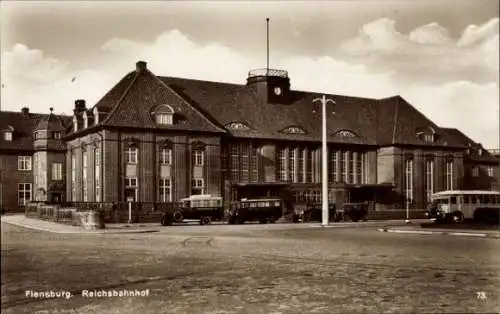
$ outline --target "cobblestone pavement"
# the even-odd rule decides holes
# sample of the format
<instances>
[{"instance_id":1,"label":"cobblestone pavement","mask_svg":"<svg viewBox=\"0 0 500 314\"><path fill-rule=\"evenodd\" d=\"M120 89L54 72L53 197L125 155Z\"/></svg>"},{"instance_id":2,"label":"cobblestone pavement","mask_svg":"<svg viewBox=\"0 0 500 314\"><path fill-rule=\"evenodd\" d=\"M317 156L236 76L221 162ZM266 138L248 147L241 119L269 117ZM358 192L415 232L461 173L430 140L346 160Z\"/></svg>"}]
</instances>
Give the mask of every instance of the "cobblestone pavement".
<instances>
[{"instance_id":1,"label":"cobblestone pavement","mask_svg":"<svg viewBox=\"0 0 500 314\"><path fill-rule=\"evenodd\" d=\"M293 230L259 227L232 229L222 229L212 226L189 228L172 228L163 232L147 234L93 235L53 234L2 224L2 308L5 313L67 312L90 313L370 313L488 313L500 311L500 257L498 253L500 241L494 239L382 233L373 228L339 229L306 228ZM116 297L86 298L81 296L82 289L93 290L149 289L149 297ZM26 291L65 290L71 292L72 297L68 299L43 299L26 297Z\"/></svg>"}]
</instances>

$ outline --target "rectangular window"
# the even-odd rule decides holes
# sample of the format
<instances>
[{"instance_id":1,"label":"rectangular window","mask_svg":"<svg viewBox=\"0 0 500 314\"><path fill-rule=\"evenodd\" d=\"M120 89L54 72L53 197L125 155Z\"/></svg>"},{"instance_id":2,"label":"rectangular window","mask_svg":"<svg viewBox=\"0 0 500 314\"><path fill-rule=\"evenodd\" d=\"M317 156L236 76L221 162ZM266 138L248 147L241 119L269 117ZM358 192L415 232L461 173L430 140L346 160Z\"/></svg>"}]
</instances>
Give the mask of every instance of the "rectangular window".
<instances>
[{"instance_id":1,"label":"rectangular window","mask_svg":"<svg viewBox=\"0 0 500 314\"><path fill-rule=\"evenodd\" d=\"M171 165L172 163L172 149L168 148L162 148L160 152L160 164L163 165Z\"/></svg>"},{"instance_id":2,"label":"rectangular window","mask_svg":"<svg viewBox=\"0 0 500 314\"><path fill-rule=\"evenodd\" d=\"M169 179L160 179L159 186L159 192L160 202L162 202L167 203L172 201L171 190L171 180Z\"/></svg>"},{"instance_id":3,"label":"rectangular window","mask_svg":"<svg viewBox=\"0 0 500 314\"><path fill-rule=\"evenodd\" d=\"M363 184L366 182L364 181L363 180L363 157L365 154L365 152L358 152L355 162L356 162L356 174L355 172L356 179L356 183L359 184Z\"/></svg>"},{"instance_id":4,"label":"rectangular window","mask_svg":"<svg viewBox=\"0 0 500 314\"><path fill-rule=\"evenodd\" d=\"M288 181L291 182L295 182L295 148L288 148Z\"/></svg>"},{"instance_id":5,"label":"rectangular window","mask_svg":"<svg viewBox=\"0 0 500 314\"><path fill-rule=\"evenodd\" d=\"M248 182L249 178L249 145L246 143L241 143L240 146L240 163L241 161L240 170L240 181L243 182Z\"/></svg>"},{"instance_id":6,"label":"rectangular window","mask_svg":"<svg viewBox=\"0 0 500 314\"><path fill-rule=\"evenodd\" d=\"M61 132L53 132L53 138L56 139L61 139Z\"/></svg>"},{"instance_id":7,"label":"rectangular window","mask_svg":"<svg viewBox=\"0 0 500 314\"><path fill-rule=\"evenodd\" d=\"M340 173L341 180L342 182L347 183L348 178L347 167L348 151L341 151L340 156L340 169L341 175Z\"/></svg>"},{"instance_id":8,"label":"rectangular window","mask_svg":"<svg viewBox=\"0 0 500 314\"><path fill-rule=\"evenodd\" d=\"M74 152L72 152L71 161L71 175L72 193L72 200L73 202L77 201L76 196L76 158Z\"/></svg>"},{"instance_id":9,"label":"rectangular window","mask_svg":"<svg viewBox=\"0 0 500 314\"><path fill-rule=\"evenodd\" d=\"M361 166L361 171L362 183L368 183L368 167L367 163L368 157L368 153L366 152L364 152L361 157L362 167Z\"/></svg>"},{"instance_id":10,"label":"rectangular window","mask_svg":"<svg viewBox=\"0 0 500 314\"><path fill-rule=\"evenodd\" d=\"M479 175L479 168L477 167L473 167L472 172L472 176L474 177L478 177Z\"/></svg>"},{"instance_id":11,"label":"rectangular window","mask_svg":"<svg viewBox=\"0 0 500 314\"><path fill-rule=\"evenodd\" d=\"M12 132L5 132L4 135L4 139L7 141L12 141Z\"/></svg>"},{"instance_id":12,"label":"rectangular window","mask_svg":"<svg viewBox=\"0 0 500 314\"><path fill-rule=\"evenodd\" d=\"M59 162L55 162L53 163L52 164L52 180L62 180L62 168L63 164Z\"/></svg>"},{"instance_id":13,"label":"rectangular window","mask_svg":"<svg viewBox=\"0 0 500 314\"><path fill-rule=\"evenodd\" d=\"M204 151L202 150L196 149L198 150L193 150L192 157L192 162L193 166L203 166L204 164Z\"/></svg>"},{"instance_id":14,"label":"rectangular window","mask_svg":"<svg viewBox=\"0 0 500 314\"><path fill-rule=\"evenodd\" d=\"M494 177L494 168L492 166L488 166L487 170L489 178L490 177Z\"/></svg>"},{"instance_id":15,"label":"rectangular window","mask_svg":"<svg viewBox=\"0 0 500 314\"><path fill-rule=\"evenodd\" d=\"M355 183L355 164L356 166L354 154L353 152L349 152L349 180L348 182L352 184Z\"/></svg>"},{"instance_id":16,"label":"rectangular window","mask_svg":"<svg viewBox=\"0 0 500 314\"><path fill-rule=\"evenodd\" d=\"M446 182L445 187L446 185L446 190L453 190L454 186L453 187L454 173L454 168L453 161L446 161Z\"/></svg>"},{"instance_id":17,"label":"rectangular window","mask_svg":"<svg viewBox=\"0 0 500 314\"><path fill-rule=\"evenodd\" d=\"M191 179L192 187L192 195L203 195L205 186L204 185L204 179L201 178Z\"/></svg>"},{"instance_id":18,"label":"rectangular window","mask_svg":"<svg viewBox=\"0 0 500 314\"><path fill-rule=\"evenodd\" d=\"M132 198L134 203L138 201L138 182L137 177L128 177L130 178L125 178L125 199L127 202Z\"/></svg>"},{"instance_id":19,"label":"rectangular window","mask_svg":"<svg viewBox=\"0 0 500 314\"><path fill-rule=\"evenodd\" d=\"M173 115L171 114L157 114L156 117L156 123L159 124L173 124Z\"/></svg>"},{"instance_id":20,"label":"rectangular window","mask_svg":"<svg viewBox=\"0 0 500 314\"><path fill-rule=\"evenodd\" d=\"M125 159L127 164L137 164L138 160L138 148L136 147L128 147L126 148Z\"/></svg>"},{"instance_id":21,"label":"rectangular window","mask_svg":"<svg viewBox=\"0 0 500 314\"><path fill-rule=\"evenodd\" d=\"M278 168L278 177L279 181L283 182L287 180L286 163L286 148L284 147L279 147L278 150Z\"/></svg>"},{"instance_id":22,"label":"rectangular window","mask_svg":"<svg viewBox=\"0 0 500 314\"><path fill-rule=\"evenodd\" d=\"M100 147L96 147L94 151L94 157L95 163L94 161L95 169L94 175L95 177L95 201L97 202L101 202L101 192L100 194L101 188L101 175L100 177L101 169L100 167L101 163L101 156Z\"/></svg>"},{"instance_id":23,"label":"rectangular window","mask_svg":"<svg viewBox=\"0 0 500 314\"><path fill-rule=\"evenodd\" d=\"M297 182L302 183L304 182L304 151L302 148L298 148L297 151L296 159L297 163Z\"/></svg>"},{"instance_id":24,"label":"rectangular window","mask_svg":"<svg viewBox=\"0 0 500 314\"><path fill-rule=\"evenodd\" d=\"M306 160L306 166L307 170L306 177L306 183L312 183L313 172L312 167L313 161L312 163L313 157L313 152L311 149L307 149Z\"/></svg>"},{"instance_id":25,"label":"rectangular window","mask_svg":"<svg viewBox=\"0 0 500 314\"><path fill-rule=\"evenodd\" d=\"M230 148L231 152L230 151L231 167L231 180L234 182L239 182L240 165L239 158L239 148L237 144L233 143Z\"/></svg>"},{"instance_id":26,"label":"rectangular window","mask_svg":"<svg viewBox=\"0 0 500 314\"><path fill-rule=\"evenodd\" d=\"M30 156L18 156L18 170L25 171L31 171L32 169L32 157Z\"/></svg>"},{"instance_id":27,"label":"rectangular window","mask_svg":"<svg viewBox=\"0 0 500 314\"><path fill-rule=\"evenodd\" d=\"M88 162L87 156L87 152L88 151L84 150L82 156L82 161L83 165L82 170L82 181L83 193L83 201L86 202L88 201L88 189L87 174L88 168L87 160Z\"/></svg>"},{"instance_id":28,"label":"rectangular window","mask_svg":"<svg viewBox=\"0 0 500 314\"><path fill-rule=\"evenodd\" d=\"M32 197L32 188L30 183L19 183L18 186L18 204L20 205L24 205L30 201L31 201Z\"/></svg>"},{"instance_id":29,"label":"rectangular window","mask_svg":"<svg viewBox=\"0 0 500 314\"><path fill-rule=\"evenodd\" d=\"M407 206L413 203L413 160L411 159L406 159L404 162L404 182L405 198L406 204Z\"/></svg>"},{"instance_id":30,"label":"rectangular window","mask_svg":"<svg viewBox=\"0 0 500 314\"><path fill-rule=\"evenodd\" d=\"M257 147L253 145L252 145L251 149L250 164L250 181L253 182L258 182L258 159L259 151Z\"/></svg>"},{"instance_id":31,"label":"rectangular window","mask_svg":"<svg viewBox=\"0 0 500 314\"><path fill-rule=\"evenodd\" d=\"M429 202L431 201L431 197L434 192L434 161L432 160L426 160L425 167L425 187L427 199L428 203Z\"/></svg>"},{"instance_id":32,"label":"rectangular window","mask_svg":"<svg viewBox=\"0 0 500 314\"><path fill-rule=\"evenodd\" d=\"M330 150L329 152L330 158L329 157L330 162L328 168L328 182L331 183L335 182L336 178L336 172L337 155L335 150L331 149Z\"/></svg>"}]
</instances>

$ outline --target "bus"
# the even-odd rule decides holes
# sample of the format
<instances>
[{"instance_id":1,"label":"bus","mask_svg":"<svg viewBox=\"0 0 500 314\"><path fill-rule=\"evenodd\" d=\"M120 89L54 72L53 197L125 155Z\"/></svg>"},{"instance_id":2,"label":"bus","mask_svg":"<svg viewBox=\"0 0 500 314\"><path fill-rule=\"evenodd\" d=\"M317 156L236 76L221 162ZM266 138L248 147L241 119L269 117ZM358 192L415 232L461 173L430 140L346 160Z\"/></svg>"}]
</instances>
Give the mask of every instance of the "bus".
<instances>
[{"instance_id":1,"label":"bus","mask_svg":"<svg viewBox=\"0 0 500 314\"><path fill-rule=\"evenodd\" d=\"M226 214L229 224L242 224L246 221L258 221L261 223L273 223L283 216L285 211L285 204L283 200L278 198L265 198L263 199L241 199L241 201L232 203L230 208Z\"/></svg>"},{"instance_id":2,"label":"bus","mask_svg":"<svg viewBox=\"0 0 500 314\"><path fill-rule=\"evenodd\" d=\"M178 205L171 211L166 212L161 219L161 224L165 226L170 225L174 222L178 223L187 220L198 220L201 225L206 225L215 220L223 220L224 214L223 202L222 197L207 194L205 195L192 195L189 197L181 199Z\"/></svg>"},{"instance_id":3,"label":"bus","mask_svg":"<svg viewBox=\"0 0 500 314\"><path fill-rule=\"evenodd\" d=\"M465 220L472 220L479 222L498 223L500 208L500 192L496 191L470 190L457 190L453 191L443 191L435 193L431 195L431 203L426 215L431 219L438 221L448 221L461 222Z\"/></svg>"}]
</instances>

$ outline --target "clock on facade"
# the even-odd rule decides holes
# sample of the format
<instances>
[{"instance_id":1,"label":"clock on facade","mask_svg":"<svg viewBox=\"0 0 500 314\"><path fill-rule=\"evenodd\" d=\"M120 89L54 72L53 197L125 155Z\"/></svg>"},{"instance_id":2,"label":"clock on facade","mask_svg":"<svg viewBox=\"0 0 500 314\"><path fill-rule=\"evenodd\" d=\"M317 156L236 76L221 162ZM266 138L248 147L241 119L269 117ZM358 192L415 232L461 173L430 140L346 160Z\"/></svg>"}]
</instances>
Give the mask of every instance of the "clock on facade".
<instances>
[{"instance_id":1,"label":"clock on facade","mask_svg":"<svg viewBox=\"0 0 500 314\"><path fill-rule=\"evenodd\" d=\"M277 95L281 95L282 92L280 87L275 87L274 89L274 93Z\"/></svg>"}]
</instances>

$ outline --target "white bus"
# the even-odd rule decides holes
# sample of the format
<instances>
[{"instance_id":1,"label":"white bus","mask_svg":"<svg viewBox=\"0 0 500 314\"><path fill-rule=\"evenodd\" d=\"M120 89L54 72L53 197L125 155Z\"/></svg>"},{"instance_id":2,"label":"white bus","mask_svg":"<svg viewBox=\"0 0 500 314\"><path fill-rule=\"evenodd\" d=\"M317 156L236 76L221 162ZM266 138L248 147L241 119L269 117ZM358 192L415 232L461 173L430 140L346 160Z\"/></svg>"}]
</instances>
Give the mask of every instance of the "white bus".
<instances>
[{"instance_id":1,"label":"white bus","mask_svg":"<svg viewBox=\"0 0 500 314\"><path fill-rule=\"evenodd\" d=\"M500 211L500 192L496 191L470 190L456 190L452 191L443 191L432 194L431 198L432 204L428 212L428 217L437 220L449 220L457 222L461 222L464 220L470 220L494 222L498 222L498 214Z\"/></svg>"}]
</instances>

